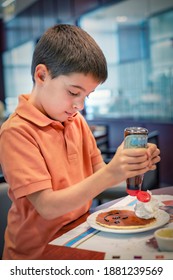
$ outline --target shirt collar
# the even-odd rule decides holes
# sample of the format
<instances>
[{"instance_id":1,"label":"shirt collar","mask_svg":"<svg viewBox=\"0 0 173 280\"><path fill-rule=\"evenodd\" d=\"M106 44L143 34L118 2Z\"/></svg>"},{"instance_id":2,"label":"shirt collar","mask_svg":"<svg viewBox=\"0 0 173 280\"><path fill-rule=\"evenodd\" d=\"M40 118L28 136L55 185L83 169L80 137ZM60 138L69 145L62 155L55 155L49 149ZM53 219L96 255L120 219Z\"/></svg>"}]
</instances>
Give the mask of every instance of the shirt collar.
<instances>
[{"instance_id":1,"label":"shirt collar","mask_svg":"<svg viewBox=\"0 0 173 280\"><path fill-rule=\"evenodd\" d=\"M70 124L74 119L76 117L77 113L72 117L69 117L64 123L64 125L60 122L52 119L45 115L41 112L34 106L29 102L28 101L30 95L28 94L24 94L19 96L19 103L16 109L16 113L21 117L41 127L45 127L49 125L56 125L60 129L64 129L64 126L66 126Z\"/></svg>"}]
</instances>

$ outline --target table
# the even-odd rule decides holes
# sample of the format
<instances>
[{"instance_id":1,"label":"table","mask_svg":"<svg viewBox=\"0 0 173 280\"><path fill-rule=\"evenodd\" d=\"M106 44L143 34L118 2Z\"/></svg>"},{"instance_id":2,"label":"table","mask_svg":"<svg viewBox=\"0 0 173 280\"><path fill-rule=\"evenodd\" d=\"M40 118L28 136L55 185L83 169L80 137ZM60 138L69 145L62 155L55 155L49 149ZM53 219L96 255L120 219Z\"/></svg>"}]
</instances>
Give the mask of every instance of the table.
<instances>
[{"instance_id":1,"label":"table","mask_svg":"<svg viewBox=\"0 0 173 280\"><path fill-rule=\"evenodd\" d=\"M40 258L40 259L45 260L103 260L105 255L105 253L103 252L99 252L67 247L61 246L57 246L48 244L43 254ZM54 238L56 238L76 227L82 223L85 222L90 213L89 212L84 215L75 221L65 226L58 232ZM152 190L153 195L154 194L164 194L173 195L173 186L162 188ZM120 199L116 200L114 200L110 202L108 202L100 206L96 207L96 211L101 209L106 208L112 205L117 201L122 200Z\"/></svg>"}]
</instances>

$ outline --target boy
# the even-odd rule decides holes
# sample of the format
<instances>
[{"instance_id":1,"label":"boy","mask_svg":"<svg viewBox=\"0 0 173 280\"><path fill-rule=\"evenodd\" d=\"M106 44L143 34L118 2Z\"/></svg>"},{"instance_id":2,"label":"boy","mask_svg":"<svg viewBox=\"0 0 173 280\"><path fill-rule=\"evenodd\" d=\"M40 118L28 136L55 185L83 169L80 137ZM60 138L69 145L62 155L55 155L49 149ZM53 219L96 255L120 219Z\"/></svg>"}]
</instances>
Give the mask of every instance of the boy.
<instances>
[{"instance_id":1,"label":"boy","mask_svg":"<svg viewBox=\"0 0 173 280\"><path fill-rule=\"evenodd\" d=\"M100 152L97 148L94 138L87 124L79 112L84 106L84 101L95 89L98 85L107 79L107 69L105 57L95 41L83 30L75 26L61 24L47 30L38 43L33 54L32 68L33 88L30 94L19 96L19 104L15 111L3 125L1 130L0 147L1 163L4 175L10 186L9 195L12 201L12 206L9 212L7 229L5 235L5 243L3 259L39 259L45 247L61 227L81 216L89 210L93 198L110 186L115 185L128 178L156 168L156 163L160 160L159 151L155 145L149 144L147 149L123 149L123 142L110 163L105 165L102 159Z\"/></svg>"}]
</instances>

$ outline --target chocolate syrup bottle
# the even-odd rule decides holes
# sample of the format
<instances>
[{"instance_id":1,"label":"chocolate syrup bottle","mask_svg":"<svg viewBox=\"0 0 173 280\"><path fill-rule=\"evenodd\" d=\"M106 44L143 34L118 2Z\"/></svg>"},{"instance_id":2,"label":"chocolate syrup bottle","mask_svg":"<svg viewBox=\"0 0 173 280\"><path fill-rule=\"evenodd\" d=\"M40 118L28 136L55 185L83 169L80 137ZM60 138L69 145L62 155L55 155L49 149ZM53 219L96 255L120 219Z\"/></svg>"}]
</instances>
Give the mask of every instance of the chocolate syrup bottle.
<instances>
[{"instance_id":1,"label":"chocolate syrup bottle","mask_svg":"<svg viewBox=\"0 0 173 280\"><path fill-rule=\"evenodd\" d=\"M140 127L129 127L124 129L124 148L145 148L147 147L148 135L148 131L146 128ZM140 175L130 178L129 177L126 181L127 186L126 187L126 191L129 195L134 196L136 196L141 189L144 175Z\"/></svg>"}]
</instances>

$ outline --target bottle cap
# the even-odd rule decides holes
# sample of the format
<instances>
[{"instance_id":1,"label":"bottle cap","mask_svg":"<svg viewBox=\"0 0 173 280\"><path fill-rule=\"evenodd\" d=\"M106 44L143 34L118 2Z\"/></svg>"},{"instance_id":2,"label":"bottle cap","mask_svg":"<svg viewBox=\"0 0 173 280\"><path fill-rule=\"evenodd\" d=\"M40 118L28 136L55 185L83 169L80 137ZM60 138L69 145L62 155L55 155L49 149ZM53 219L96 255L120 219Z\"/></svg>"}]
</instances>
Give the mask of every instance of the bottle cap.
<instances>
[{"instance_id":1,"label":"bottle cap","mask_svg":"<svg viewBox=\"0 0 173 280\"><path fill-rule=\"evenodd\" d=\"M139 191L137 194L137 199L140 201L146 203L144 202L149 202L151 198L150 192L149 194L147 191Z\"/></svg>"}]
</instances>

